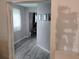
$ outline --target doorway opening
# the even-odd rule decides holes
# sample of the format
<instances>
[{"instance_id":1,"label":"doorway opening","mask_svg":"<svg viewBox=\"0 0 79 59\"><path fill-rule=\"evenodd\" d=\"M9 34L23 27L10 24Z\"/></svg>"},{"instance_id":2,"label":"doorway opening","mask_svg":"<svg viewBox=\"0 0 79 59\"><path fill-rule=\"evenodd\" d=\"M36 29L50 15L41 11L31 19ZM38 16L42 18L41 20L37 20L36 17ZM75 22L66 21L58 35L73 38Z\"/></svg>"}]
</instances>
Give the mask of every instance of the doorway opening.
<instances>
[{"instance_id":1,"label":"doorway opening","mask_svg":"<svg viewBox=\"0 0 79 59\"><path fill-rule=\"evenodd\" d=\"M33 2L29 3L15 3L14 2L12 11L13 15L13 25L14 35L14 39L15 55L15 59L50 59L50 30L51 14L51 5L50 1L46 2L39 2L31 3Z\"/></svg>"},{"instance_id":2,"label":"doorway opening","mask_svg":"<svg viewBox=\"0 0 79 59\"><path fill-rule=\"evenodd\" d=\"M35 12L30 12L29 15L29 29L31 33L31 36L34 35L36 36L37 34L37 22L35 18L36 18L37 13Z\"/></svg>"}]
</instances>

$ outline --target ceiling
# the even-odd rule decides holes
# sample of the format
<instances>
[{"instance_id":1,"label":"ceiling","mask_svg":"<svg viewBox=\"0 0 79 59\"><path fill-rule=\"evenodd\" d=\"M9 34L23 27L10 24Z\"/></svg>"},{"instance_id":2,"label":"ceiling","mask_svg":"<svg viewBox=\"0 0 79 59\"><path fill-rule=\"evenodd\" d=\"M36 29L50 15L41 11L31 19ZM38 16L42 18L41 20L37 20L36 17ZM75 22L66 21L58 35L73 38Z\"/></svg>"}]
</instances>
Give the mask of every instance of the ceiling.
<instances>
[{"instance_id":1,"label":"ceiling","mask_svg":"<svg viewBox=\"0 0 79 59\"><path fill-rule=\"evenodd\" d=\"M21 3L17 5L19 5L25 7L36 7L49 4L51 3Z\"/></svg>"}]
</instances>

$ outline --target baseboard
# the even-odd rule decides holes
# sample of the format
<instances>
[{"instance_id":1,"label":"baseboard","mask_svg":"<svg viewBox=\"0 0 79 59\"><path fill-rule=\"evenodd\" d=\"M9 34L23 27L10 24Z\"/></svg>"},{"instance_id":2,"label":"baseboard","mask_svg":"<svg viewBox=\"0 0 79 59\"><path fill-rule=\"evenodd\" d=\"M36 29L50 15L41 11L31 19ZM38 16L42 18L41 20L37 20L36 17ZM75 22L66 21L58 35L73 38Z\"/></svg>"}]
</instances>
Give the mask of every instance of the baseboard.
<instances>
[{"instance_id":1,"label":"baseboard","mask_svg":"<svg viewBox=\"0 0 79 59\"><path fill-rule=\"evenodd\" d=\"M13 43L15 44L26 38L28 38L32 35L31 34L30 32L29 35L25 36L18 40Z\"/></svg>"},{"instance_id":2,"label":"baseboard","mask_svg":"<svg viewBox=\"0 0 79 59\"><path fill-rule=\"evenodd\" d=\"M49 53L51 52L46 49L37 44L38 48L39 47L48 53Z\"/></svg>"}]
</instances>

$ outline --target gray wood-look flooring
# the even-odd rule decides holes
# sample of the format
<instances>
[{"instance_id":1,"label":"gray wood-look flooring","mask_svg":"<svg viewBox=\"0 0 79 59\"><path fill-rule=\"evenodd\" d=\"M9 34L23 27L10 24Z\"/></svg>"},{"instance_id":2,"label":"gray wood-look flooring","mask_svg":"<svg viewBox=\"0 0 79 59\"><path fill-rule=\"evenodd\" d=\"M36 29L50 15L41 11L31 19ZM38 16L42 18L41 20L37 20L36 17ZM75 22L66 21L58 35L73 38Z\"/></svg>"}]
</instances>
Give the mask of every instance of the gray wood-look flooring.
<instances>
[{"instance_id":1,"label":"gray wood-look flooring","mask_svg":"<svg viewBox=\"0 0 79 59\"><path fill-rule=\"evenodd\" d=\"M36 38L35 37L31 37L27 39L24 39L24 41L21 41L25 43L22 43L16 46L16 47L15 54L16 52L15 57L16 55L15 59L50 59L50 54L45 51L36 45ZM18 48L17 49L17 47L18 47Z\"/></svg>"}]
</instances>

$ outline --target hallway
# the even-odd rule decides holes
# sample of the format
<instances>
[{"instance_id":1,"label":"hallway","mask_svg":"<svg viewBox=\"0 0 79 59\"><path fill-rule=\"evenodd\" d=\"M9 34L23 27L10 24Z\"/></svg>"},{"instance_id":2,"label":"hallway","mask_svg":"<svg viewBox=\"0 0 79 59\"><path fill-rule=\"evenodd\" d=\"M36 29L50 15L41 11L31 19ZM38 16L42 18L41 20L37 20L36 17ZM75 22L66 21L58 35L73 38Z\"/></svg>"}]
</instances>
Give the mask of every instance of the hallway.
<instances>
[{"instance_id":1,"label":"hallway","mask_svg":"<svg viewBox=\"0 0 79 59\"><path fill-rule=\"evenodd\" d=\"M16 55L15 53L16 59L50 59L49 56L50 58L49 54L50 53L48 53L36 45L36 38L37 37L33 36L27 39L25 39L19 43L23 42L25 42L19 45L18 44L20 43L17 44L16 49ZM18 48L17 49L17 47L18 47Z\"/></svg>"}]
</instances>

